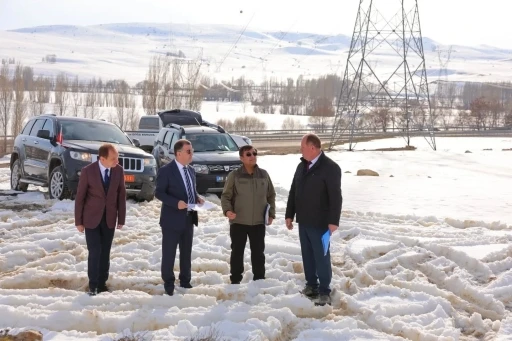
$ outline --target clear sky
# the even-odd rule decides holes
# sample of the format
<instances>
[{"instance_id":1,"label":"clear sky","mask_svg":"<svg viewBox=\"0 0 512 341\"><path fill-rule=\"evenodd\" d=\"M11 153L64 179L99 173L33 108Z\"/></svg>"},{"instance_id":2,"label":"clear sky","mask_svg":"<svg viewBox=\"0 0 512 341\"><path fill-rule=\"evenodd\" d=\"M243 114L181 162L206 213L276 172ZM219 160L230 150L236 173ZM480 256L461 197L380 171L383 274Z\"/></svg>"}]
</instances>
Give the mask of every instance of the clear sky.
<instances>
[{"instance_id":1,"label":"clear sky","mask_svg":"<svg viewBox=\"0 0 512 341\"><path fill-rule=\"evenodd\" d=\"M64 24L69 25L90 25L112 23L141 22L158 23L182 23L225 24L243 27L250 21L249 27L255 29L332 34L351 34L354 26L359 0L304 0L302 4L296 0L184 0L0 0L0 30L5 30L31 26ZM423 35L444 44L456 44L473 45L484 44L499 47L512 48L511 0L418 0ZM385 14L388 9L398 9L402 0L373 0L374 5ZM371 1L363 0L363 5Z\"/></svg>"}]
</instances>

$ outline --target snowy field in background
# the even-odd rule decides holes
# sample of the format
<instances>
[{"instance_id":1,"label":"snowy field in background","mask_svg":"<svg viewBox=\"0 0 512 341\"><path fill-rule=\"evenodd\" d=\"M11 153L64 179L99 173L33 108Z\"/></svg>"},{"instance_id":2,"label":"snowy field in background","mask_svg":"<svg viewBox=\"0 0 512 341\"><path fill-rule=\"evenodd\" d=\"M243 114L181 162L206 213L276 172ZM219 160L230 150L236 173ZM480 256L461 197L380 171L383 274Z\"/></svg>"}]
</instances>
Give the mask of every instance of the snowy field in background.
<instances>
[{"instance_id":1,"label":"snowy field in background","mask_svg":"<svg viewBox=\"0 0 512 341\"><path fill-rule=\"evenodd\" d=\"M356 152L339 151L328 154L342 166L343 210L339 231L333 235L331 247L333 267L333 306L317 307L298 293L304 284L297 227L290 232L284 226L284 211L291 179L300 155L259 157L259 165L269 171L277 190L277 220L267 229L266 246L267 281L251 282L250 249L245 252L246 272L241 285L229 285L230 242L227 222L217 206L208 217L202 213L195 235L192 257L192 289L166 297L160 276L161 234L158 223L160 203L128 203L126 227L115 235L111 259L111 274L108 284L114 292L87 297L87 252L84 236L74 229L73 202L45 200L42 192L34 191L16 196L0 196L0 327L30 328L42 330L45 340L116 340L130 331L153 340L180 340L215 329L228 340L511 340L512 330L512 236L512 201L510 193L512 152L501 150L512 148L512 138L437 138L438 151L432 151L423 138L414 138L411 144L419 148L415 151L378 152L370 149L405 145L401 138L358 143ZM0 189L9 189L9 169L0 167ZM369 168L380 173L380 177L356 177L357 169ZM216 195L207 197L218 206Z\"/></svg>"}]
</instances>

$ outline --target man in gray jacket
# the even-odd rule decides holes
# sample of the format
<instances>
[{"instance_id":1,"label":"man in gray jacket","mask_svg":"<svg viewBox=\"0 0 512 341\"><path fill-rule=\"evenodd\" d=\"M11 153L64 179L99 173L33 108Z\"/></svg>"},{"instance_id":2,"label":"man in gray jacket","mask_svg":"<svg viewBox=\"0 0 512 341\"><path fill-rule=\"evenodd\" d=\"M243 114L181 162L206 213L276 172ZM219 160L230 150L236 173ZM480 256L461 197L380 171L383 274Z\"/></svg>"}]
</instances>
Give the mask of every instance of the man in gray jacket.
<instances>
[{"instance_id":1,"label":"man in gray jacket","mask_svg":"<svg viewBox=\"0 0 512 341\"><path fill-rule=\"evenodd\" d=\"M250 145L245 145L238 150L243 166L228 175L221 198L221 204L224 215L228 217L230 224L231 250L231 284L239 284L243 277L244 265L244 252L248 236L250 244L252 269L254 276L253 280L265 279L265 257L264 253L266 225L270 225L275 217L275 200L276 194L271 179L266 171L257 166L257 151ZM270 205L268 222L264 222L267 204Z\"/></svg>"}]
</instances>

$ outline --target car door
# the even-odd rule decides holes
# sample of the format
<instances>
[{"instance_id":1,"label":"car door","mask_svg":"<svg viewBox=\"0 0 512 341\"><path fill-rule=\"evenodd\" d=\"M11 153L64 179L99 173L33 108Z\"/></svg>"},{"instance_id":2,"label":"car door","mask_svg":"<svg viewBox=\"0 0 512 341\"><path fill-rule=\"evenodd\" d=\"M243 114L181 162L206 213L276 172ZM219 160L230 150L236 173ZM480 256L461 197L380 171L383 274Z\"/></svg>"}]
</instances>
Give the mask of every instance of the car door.
<instances>
[{"instance_id":1,"label":"car door","mask_svg":"<svg viewBox=\"0 0 512 341\"><path fill-rule=\"evenodd\" d=\"M37 179L37 176L40 172L39 168L40 164L37 159L38 158L36 146L40 143L37 140L37 132L43 128L46 118L41 118L36 120L24 142L26 159L25 160L23 166L25 174L28 178Z\"/></svg>"},{"instance_id":2,"label":"car door","mask_svg":"<svg viewBox=\"0 0 512 341\"><path fill-rule=\"evenodd\" d=\"M26 177L27 176L27 172L25 170L25 162L27 162L29 149L27 145L31 129L36 121L35 117L34 119L29 120L25 126L20 134L19 138L20 142L15 145L16 149L17 149L20 161L20 166L23 171L23 175L24 173Z\"/></svg>"},{"instance_id":3,"label":"car door","mask_svg":"<svg viewBox=\"0 0 512 341\"><path fill-rule=\"evenodd\" d=\"M170 130L168 130L164 138L162 146L160 153L162 162L163 165L167 164L172 161L170 154L171 154L169 150L170 147L173 139L174 134L175 135L174 131Z\"/></svg>"},{"instance_id":4,"label":"car door","mask_svg":"<svg viewBox=\"0 0 512 341\"><path fill-rule=\"evenodd\" d=\"M34 142L34 158L36 166L34 171L36 172L35 177L39 180L45 181L48 180L49 155L52 147L51 139L53 138L55 129L54 128L54 121L50 119L46 119L43 126L41 130L48 130L48 138L37 137L38 132L36 131L36 136Z\"/></svg>"}]
</instances>

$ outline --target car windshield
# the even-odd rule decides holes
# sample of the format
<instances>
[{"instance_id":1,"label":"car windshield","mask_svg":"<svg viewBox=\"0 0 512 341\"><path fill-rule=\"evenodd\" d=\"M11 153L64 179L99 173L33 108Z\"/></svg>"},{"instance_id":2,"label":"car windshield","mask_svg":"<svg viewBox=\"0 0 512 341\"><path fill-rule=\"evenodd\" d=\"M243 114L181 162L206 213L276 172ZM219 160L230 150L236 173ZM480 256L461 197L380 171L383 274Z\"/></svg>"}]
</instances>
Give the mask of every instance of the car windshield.
<instances>
[{"instance_id":1,"label":"car windshield","mask_svg":"<svg viewBox=\"0 0 512 341\"><path fill-rule=\"evenodd\" d=\"M202 133L200 134L186 134L185 138L190 141L195 152L225 151L238 151L238 146L234 141L231 136L225 133L216 133L208 134Z\"/></svg>"},{"instance_id":2,"label":"car windshield","mask_svg":"<svg viewBox=\"0 0 512 341\"><path fill-rule=\"evenodd\" d=\"M63 140L76 140L97 141L128 145L133 145L128 138L117 126L105 123L90 121L71 121L61 120L60 124L62 128Z\"/></svg>"}]
</instances>

